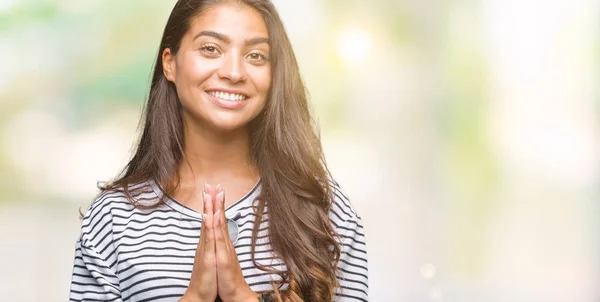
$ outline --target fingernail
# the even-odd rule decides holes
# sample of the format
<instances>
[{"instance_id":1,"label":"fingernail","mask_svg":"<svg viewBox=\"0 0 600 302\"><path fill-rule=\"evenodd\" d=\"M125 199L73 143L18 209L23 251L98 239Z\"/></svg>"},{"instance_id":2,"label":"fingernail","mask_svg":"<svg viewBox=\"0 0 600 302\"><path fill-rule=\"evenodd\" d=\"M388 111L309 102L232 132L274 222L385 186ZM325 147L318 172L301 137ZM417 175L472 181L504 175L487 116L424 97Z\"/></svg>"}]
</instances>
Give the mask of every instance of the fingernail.
<instances>
[{"instance_id":1,"label":"fingernail","mask_svg":"<svg viewBox=\"0 0 600 302\"><path fill-rule=\"evenodd\" d=\"M222 188L221 184L218 184L216 187L216 191L219 192L223 191L222 190Z\"/></svg>"}]
</instances>

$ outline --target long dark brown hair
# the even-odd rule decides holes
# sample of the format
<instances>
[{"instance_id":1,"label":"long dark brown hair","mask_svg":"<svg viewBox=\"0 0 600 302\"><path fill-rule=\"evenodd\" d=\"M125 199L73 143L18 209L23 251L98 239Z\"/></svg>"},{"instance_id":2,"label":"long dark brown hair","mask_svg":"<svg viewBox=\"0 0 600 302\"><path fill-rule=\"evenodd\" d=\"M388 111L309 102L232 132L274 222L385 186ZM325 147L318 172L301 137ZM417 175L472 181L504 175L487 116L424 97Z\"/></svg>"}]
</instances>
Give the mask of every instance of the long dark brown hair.
<instances>
[{"instance_id":1,"label":"long dark brown hair","mask_svg":"<svg viewBox=\"0 0 600 302\"><path fill-rule=\"evenodd\" d=\"M178 52L182 38L189 28L194 18L209 6L224 2L251 7L260 13L268 29L271 51L272 83L265 109L248 125L250 132L250 155L261 174L261 194L258 199L257 214L252 236L252 258L254 265L263 270L279 274L282 278L279 284L273 284L279 300L290 301L332 301L337 286L336 271L340 255L340 248L335 231L331 225L328 214L332 201L330 177L322 150L319 133L309 110L306 90L299 73L298 65L284 26L273 4L268 0L178 0L173 9L164 30L154 67L150 90L140 124L143 128L134 155L117 178L100 189L106 190L123 189L131 202L138 206L129 187L134 184L152 180L164 185L166 195L170 195L178 189L180 183L177 169L180 163L185 160L182 109L174 84L164 77L161 54L168 47L174 55ZM266 211L268 206L269 235L270 243L274 251L286 263L287 271L279 271L260 265L254 257L257 234ZM287 290L277 290L286 281L290 284ZM154 206L164 203L162 198Z\"/></svg>"}]
</instances>

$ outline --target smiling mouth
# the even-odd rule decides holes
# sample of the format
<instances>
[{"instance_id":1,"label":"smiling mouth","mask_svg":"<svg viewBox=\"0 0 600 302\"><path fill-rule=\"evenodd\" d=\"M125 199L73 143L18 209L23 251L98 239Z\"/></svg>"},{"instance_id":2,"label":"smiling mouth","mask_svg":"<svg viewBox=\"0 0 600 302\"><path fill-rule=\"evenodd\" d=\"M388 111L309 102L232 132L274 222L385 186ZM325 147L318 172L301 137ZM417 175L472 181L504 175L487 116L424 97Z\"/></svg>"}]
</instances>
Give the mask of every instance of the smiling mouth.
<instances>
[{"instance_id":1,"label":"smiling mouth","mask_svg":"<svg viewBox=\"0 0 600 302\"><path fill-rule=\"evenodd\" d=\"M217 98L228 101L243 101L247 99L248 98L246 95L234 93L230 93L221 91L215 91L217 90L213 91L206 91L208 94Z\"/></svg>"}]
</instances>

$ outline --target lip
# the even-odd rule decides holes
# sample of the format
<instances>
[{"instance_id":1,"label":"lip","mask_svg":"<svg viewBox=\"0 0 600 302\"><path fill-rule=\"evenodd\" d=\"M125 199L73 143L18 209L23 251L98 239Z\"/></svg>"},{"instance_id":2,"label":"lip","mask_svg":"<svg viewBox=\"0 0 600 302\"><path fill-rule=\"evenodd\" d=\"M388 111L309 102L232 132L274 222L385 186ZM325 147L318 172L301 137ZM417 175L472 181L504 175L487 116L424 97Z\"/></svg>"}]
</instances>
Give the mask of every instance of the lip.
<instances>
[{"instance_id":1,"label":"lip","mask_svg":"<svg viewBox=\"0 0 600 302\"><path fill-rule=\"evenodd\" d=\"M233 90L223 89L212 89L208 90L203 91L211 101L218 106L222 108L229 109L238 109L243 107L248 103L249 97L244 93ZM235 93L244 95L248 98L242 101L231 101L218 98L214 96L209 93L211 91L220 91L230 93Z\"/></svg>"}]
</instances>

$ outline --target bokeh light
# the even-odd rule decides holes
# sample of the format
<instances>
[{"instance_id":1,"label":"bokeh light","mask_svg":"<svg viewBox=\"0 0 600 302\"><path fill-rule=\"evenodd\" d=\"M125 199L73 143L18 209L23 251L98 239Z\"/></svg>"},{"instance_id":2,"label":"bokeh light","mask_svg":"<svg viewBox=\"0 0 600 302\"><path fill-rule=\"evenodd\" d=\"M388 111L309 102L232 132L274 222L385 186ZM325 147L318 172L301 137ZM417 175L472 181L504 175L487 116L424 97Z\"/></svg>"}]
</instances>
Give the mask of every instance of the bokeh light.
<instances>
[{"instance_id":1,"label":"bokeh light","mask_svg":"<svg viewBox=\"0 0 600 302\"><path fill-rule=\"evenodd\" d=\"M338 51L341 57L346 63L350 65L357 64L364 62L369 55L371 50L371 45L372 41L370 36L365 30L359 29L349 29L343 32L338 43Z\"/></svg>"},{"instance_id":2,"label":"bokeh light","mask_svg":"<svg viewBox=\"0 0 600 302\"><path fill-rule=\"evenodd\" d=\"M329 168L347 192L364 222L369 253L370 301L458 302L471 301L504 301L585 302L600 301L600 190L600 2L596 0L479 0L426 2L415 0L326 0L276 1L308 88L313 112L320 125ZM96 182L112 179L126 163L136 139L138 122L163 27L175 1L67 0L0 0L0 227L0 291L3 301L63 301L67 300L75 243L80 228L79 209L86 209L97 192Z\"/></svg>"}]
</instances>

